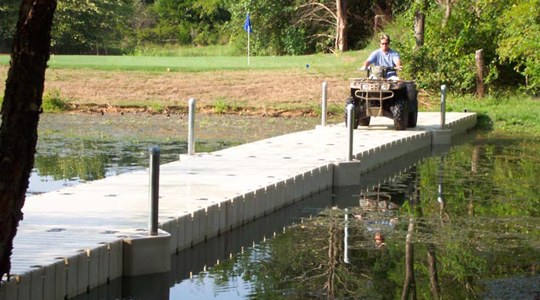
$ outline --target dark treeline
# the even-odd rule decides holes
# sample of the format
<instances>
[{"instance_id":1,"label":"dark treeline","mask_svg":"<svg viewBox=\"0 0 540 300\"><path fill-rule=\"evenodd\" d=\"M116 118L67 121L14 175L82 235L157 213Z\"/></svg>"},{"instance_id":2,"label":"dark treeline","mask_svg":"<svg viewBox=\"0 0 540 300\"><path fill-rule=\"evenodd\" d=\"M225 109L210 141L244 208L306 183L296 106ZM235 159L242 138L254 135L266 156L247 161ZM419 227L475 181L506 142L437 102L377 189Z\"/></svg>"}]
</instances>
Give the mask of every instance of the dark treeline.
<instances>
[{"instance_id":1,"label":"dark treeline","mask_svg":"<svg viewBox=\"0 0 540 300\"><path fill-rule=\"evenodd\" d=\"M294 55L335 52L362 49L372 41L375 33L382 30L392 35L392 48L399 50L406 65L406 76L416 79L422 88L435 90L442 84L451 85L456 92L476 92L479 85L486 85L486 93L509 86L519 86L537 95L540 89L540 0L299 0L60 0L54 21L52 52L56 54L149 54L145 49L172 48L182 46L226 45L238 55L245 55L246 35L243 28L246 13L250 11L253 30L251 37L251 50L253 55ZM6 53L10 51L20 0L0 0L0 52ZM481 62L476 57L478 50L482 50ZM481 81L477 74L481 71Z\"/></svg>"},{"instance_id":2,"label":"dark treeline","mask_svg":"<svg viewBox=\"0 0 540 300\"><path fill-rule=\"evenodd\" d=\"M130 53L143 46L178 45L202 46L227 44L241 48L245 48L246 38L243 25L247 12L250 11L253 28L252 50L255 55L307 54L334 51L336 31L336 1L278 0L60 0L55 17L52 51L57 54L123 54ZM347 31L353 33L348 35L346 49L358 49L366 46L373 34L373 24L376 14L387 14L382 19L390 20L394 8L406 6L407 0L393 1L389 0L349 1L339 0L345 4ZM1 0L0 9L0 52L9 53L21 0Z\"/></svg>"}]
</instances>

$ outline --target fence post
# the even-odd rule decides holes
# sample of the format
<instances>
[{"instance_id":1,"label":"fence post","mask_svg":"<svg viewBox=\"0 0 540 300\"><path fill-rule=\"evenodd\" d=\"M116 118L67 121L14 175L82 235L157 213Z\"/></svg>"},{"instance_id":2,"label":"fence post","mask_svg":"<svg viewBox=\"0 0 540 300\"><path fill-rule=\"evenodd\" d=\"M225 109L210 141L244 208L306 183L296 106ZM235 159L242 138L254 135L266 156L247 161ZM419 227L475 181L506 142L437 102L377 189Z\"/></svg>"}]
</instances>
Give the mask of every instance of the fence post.
<instances>
[{"instance_id":1,"label":"fence post","mask_svg":"<svg viewBox=\"0 0 540 300\"><path fill-rule=\"evenodd\" d=\"M322 119L321 124L323 127L326 126L327 116L327 86L328 86L327 82L323 82L322 85L322 98L321 111L321 115Z\"/></svg>"},{"instance_id":2,"label":"fence post","mask_svg":"<svg viewBox=\"0 0 540 300\"><path fill-rule=\"evenodd\" d=\"M190 97L189 102L189 107L188 128L188 155L193 155L195 152L195 136L194 132L195 128L194 129L195 123L195 111L196 99Z\"/></svg>"},{"instance_id":3,"label":"fence post","mask_svg":"<svg viewBox=\"0 0 540 300\"><path fill-rule=\"evenodd\" d=\"M347 160L352 162L353 158L353 143L354 123L354 113L353 113L355 106L351 103L347 105L347 117L348 137L348 151Z\"/></svg>"},{"instance_id":4,"label":"fence post","mask_svg":"<svg viewBox=\"0 0 540 300\"><path fill-rule=\"evenodd\" d=\"M158 234L158 227L159 205L159 177L160 151L159 147L151 147L149 151L150 153L150 160L149 162L150 166L149 170L150 176L149 210L150 208L149 217L149 231L150 235L154 236Z\"/></svg>"}]
</instances>

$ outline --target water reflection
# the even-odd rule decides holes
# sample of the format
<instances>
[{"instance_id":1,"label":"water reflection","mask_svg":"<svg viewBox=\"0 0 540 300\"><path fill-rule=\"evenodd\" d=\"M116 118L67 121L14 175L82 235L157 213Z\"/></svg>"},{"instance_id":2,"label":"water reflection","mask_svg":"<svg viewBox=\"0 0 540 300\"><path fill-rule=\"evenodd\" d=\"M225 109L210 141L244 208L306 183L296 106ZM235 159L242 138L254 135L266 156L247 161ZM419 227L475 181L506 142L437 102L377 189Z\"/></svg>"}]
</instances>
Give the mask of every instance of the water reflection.
<instances>
[{"instance_id":1,"label":"water reflection","mask_svg":"<svg viewBox=\"0 0 540 300\"><path fill-rule=\"evenodd\" d=\"M27 194L39 194L83 182L101 179L107 177L145 168L148 166L148 149L152 146L159 145L161 152L161 162L166 163L177 160L180 153L186 153L187 146L185 142L175 141L144 142L127 140L121 141L84 140L45 138L40 139L30 180L30 184ZM197 143L196 152L208 152L215 151L232 146L231 142L218 141L212 142L201 141Z\"/></svg>"},{"instance_id":2,"label":"water reflection","mask_svg":"<svg viewBox=\"0 0 540 300\"><path fill-rule=\"evenodd\" d=\"M410 162L394 161L392 166L362 177L361 185L333 189L248 224L236 231L188 249L173 258L173 271L165 277L171 290L149 295L150 288L124 281L124 293L115 297L130 297L140 299L158 299L159 295L173 299L439 299L534 299L540 296L539 274L540 240L540 182L536 179L540 169L540 142L533 139L487 138L480 136L478 140L455 147L439 156L430 157L430 151L420 151Z\"/></svg>"},{"instance_id":3,"label":"water reflection","mask_svg":"<svg viewBox=\"0 0 540 300\"><path fill-rule=\"evenodd\" d=\"M540 222L538 218L539 184L535 178L540 170L538 154L539 141L509 139L505 141L480 139L476 142L455 147L445 156L428 158L398 175L382 177L380 181L362 178L363 186L333 190L334 197L327 199L328 207L315 217L293 225L286 232L253 247L246 248L230 261L197 274L190 280L185 280L171 289L171 297L188 294L200 299L220 298L235 299L302 299L306 298L351 299L455 299L500 298L501 289L495 284L504 280L506 299L533 299L539 295ZM197 293L195 287L210 288L212 293L202 295ZM229 287L230 282L241 282L235 287ZM225 291L219 290L220 282ZM522 289L524 284L532 288Z\"/></svg>"}]
</instances>

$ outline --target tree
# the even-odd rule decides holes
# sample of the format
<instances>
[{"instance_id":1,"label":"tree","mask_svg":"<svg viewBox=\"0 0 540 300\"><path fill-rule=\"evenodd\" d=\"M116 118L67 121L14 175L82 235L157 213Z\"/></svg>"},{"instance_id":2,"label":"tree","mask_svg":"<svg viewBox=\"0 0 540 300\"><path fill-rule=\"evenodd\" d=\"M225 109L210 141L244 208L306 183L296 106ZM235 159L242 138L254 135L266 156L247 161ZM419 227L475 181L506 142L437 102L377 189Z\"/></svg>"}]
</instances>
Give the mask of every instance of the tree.
<instances>
[{"instance_id":1,"label":"tree","mask_svg":"<svg viewBox=\"0 0 540 300\"><path fill-rule=\"evenodd\" d=\"M342 52L347 50L347 0L336 0L336 34L335 49Z\"/></svg>"},{"instance_id":2,"label":"tree","mask_svg":"<svg viewBox=\"0 0 540 300\"><path fill-rule=\"evenodd\" d=\"M416 46L415 50L417 50L424 45L424 41L425 19L425 12L427 9L427 0L417 0L414 18L414 35L416 42Z\"/></svg>"},{"instance_id":3,"label":"tree","mask_svg":"<svg viewBox=\"0 0 540 300\"><path fill-rule=\"evenodd\" d=\"M333 40L334 47L333 51L347 51L347 0L336 0L335 2L315 1L311 1L299 6L299 10L300 14L298 19L297 24L305 23L320 24L323 30L315 36L330 38ZM330 33L334 30L334 34Z\"/></svg>"},{"instance_id":4,"label":"tree","mask_svg":"<svg viewBox=\"0 0 540 300\"><path fill-rule=\"evenodd\" d=\"M509 6L508 10L502 15L498 22L502 30L501 37L497 51L501 58L505 61L515 64L515 68L519 73L525 77L526 89L536 94L540 93L540 37L538 33L540 29L540 14L538 7L540 4L538 0L526 0L522 1L512 1L516 4Z\"/></svg>"},{"instance_id":5,"label":"tree","mask_svg":"<svg viewBox=\"0 0 540 300\"><path fill-rule=\"evenodd\" d=\"M20 7L20 0L3 0L0 6L0 52L9 52L11 44L13 43L14 28L13 24L17 23L17 13Z\"/></svg>"},{"instance_id":6,"label":"tree","mask_svg":"<svg viewBox=\"0 0 540 300\"><path fill-rule=\"evenodd\" d=\"M53 30L53 50L62 53L87 53L102 54L103 50L108 55L108 47L118 45L128 33L129 21L132 17L133 7L129 1L119 0L64 0L59 2Z\"/></svg>"},{"instance_id":7,"label":"tree","mask_svg":"<svg viewBox=\"0 0 540 300\"><path fill-rule=\"evenodd\" d=\"M0 279L5 274L9 274L11 267L10 257L13 249L13 240L16 234L18 225L23 216L22 209L28 184L28 180L33 166L37 140L37 130L44 86L45 72L50 53L51 31L53 17L57 4L56 0L23 0L21 7L12 49L11 59L2 108L2 121L0 129L0 181L0 235Z\"/></svg>"}]
</instances>

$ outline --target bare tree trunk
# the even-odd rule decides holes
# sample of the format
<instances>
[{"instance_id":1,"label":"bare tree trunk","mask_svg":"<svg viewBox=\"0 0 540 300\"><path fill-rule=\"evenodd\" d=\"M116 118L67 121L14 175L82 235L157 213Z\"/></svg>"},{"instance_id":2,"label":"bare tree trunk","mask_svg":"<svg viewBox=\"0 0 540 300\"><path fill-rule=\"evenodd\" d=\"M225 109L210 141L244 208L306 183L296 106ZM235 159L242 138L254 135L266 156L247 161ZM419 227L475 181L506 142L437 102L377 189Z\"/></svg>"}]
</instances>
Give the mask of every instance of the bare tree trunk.
<instances>
[{"instance_id":1,"label":"bare tree trunk","mask_svg":"<svg viewBox=\"0 0 540 300\"><path fill-rule=\"evenodd\" d=\"M417 50L422 46L424 45L424 37L425 21L425 17L424 10L425 4L424 0L418 0L419 6L416 10L415 12L414 19L414 35L416 42L416 46L415 50Z\"/></svg>"},{"instance_id":2,"label":"bare tree trunk","mask_svg":"<svg viewBox=\"0 0 540 300\"><path fill-rule=\"evenodd\" d=\"M480 49L475 52L476 67L477 75L477 91L478 97L483 98L484 96L484 88L485 90L484 81L484 72L483 53L483 49Z\"/></svg>"},{"instance_id":3,"label":"bare tree trunk","mask_svg":"<svg viewBox=\"0 0 540 300\"><path fill-rule=\"evenodd\" d=\"M347 17L346 13L347 9L347 0L336 0L336 14L337 18L336 27L336 34L335 47L336 51L347 51Z\"/></svg>"},{"instance_id":4,"label":"bare tree trunk","mask_svg":"<svg viewBox=\"0 0 540 300\"><path fill-rule=\"evenodd\" d=\"M442 28L445 28L446 25L451 16L453 0L445 0L445 15L442 22Z\"/></svg>"},{"instance_id":5,"label":"bare tree trunk","mask_svg":"<svg viewBox=\"0 0 540 300\"><path fill-rule=\"evenodd\" d=\"M0 235L0 279L4 274L9 274L11 267L10 259L13 247L13 240L16 234L18 225L23 216L22 211L30 173L33 166L37 140L37 130L44 86L45 72L50 53L51 29L53 16L57 4L57 0L23 0L21 6L11 57L10 67L7 78L2 111L2 123L0 129L0 181Z\"/></svg>"}]
</instances>

